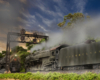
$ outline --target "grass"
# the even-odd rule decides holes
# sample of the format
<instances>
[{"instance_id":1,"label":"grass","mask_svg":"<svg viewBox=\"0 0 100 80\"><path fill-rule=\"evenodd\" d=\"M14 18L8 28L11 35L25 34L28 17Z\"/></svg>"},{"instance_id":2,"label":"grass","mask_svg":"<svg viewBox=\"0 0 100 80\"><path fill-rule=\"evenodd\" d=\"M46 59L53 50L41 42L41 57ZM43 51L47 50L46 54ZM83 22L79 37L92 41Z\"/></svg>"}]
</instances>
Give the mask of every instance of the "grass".
<instances>
[{"instance_id":1,"label":"grass","mask_svg":"<svg viewBox=\"0 0 100 80\"><path fill-rule=\"evenodd\" d=\"M50 73L44 74L39 72L35 73L27 72L29 73L13 73L5 74L7 73L1 74L0 75L0 79L13 79L17 80L15 79L24 80L100 80L100 74L92 73L90 72L82 74L70 73L61 73L53 72L55 73L48 72Z\"/></svg>"}]
</instances>

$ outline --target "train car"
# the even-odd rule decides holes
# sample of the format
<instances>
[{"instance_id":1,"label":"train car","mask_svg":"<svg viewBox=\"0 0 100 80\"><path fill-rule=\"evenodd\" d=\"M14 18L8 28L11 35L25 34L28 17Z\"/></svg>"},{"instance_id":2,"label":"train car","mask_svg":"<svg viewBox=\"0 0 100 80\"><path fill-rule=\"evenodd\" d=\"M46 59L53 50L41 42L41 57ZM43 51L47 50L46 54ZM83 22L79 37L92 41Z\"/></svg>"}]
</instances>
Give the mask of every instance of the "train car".
<instances>
[{"instance_id":1,"label":"train car","mask_svg":"<svg viewBox=\"0 0 100 80\"><path fill-rule=\"evenodd\" d=\"M60 51L58 63L58 67L62 69L68 69L66 70L75 69L95 69L100 68L100 42L95 42L94 40L91 44L90 42L87 44L78 45L74 46L71 46L67 48L62 48Z\"/></svg>"}]
</instances>

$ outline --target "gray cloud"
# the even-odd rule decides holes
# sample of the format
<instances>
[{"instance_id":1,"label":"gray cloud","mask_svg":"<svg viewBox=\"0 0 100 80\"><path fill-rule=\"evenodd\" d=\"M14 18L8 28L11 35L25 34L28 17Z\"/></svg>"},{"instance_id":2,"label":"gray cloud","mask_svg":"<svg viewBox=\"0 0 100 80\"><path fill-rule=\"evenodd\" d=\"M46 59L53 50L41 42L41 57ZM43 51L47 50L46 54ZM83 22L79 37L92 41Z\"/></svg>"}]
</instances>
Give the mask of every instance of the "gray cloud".
<instances>
[{"instance_id":1,"label":"gray cloud","mask_svg":"<svg viewBox=\"0 0 100 80\"><path fill-rule=\"evenodd\" d=\"M43 32L47 32L49 30L46 30L43 26L39 25L38 26L43 30L45 31Z\"/></svg>"},{"instance_id":2,"label":"gray cloud","mask_svg":"<svg viewBox=\"0 0 100 80\"><path fill-rule=\"evenodd\" d=\"M22 23L21 18L24 19L22 18L26 19L21 15L21 12L25 12L23 13L27 12L28 4L25 3L26 0L0 0L0 42L5 43L6 46L7 38L7 33L10 32L20 32L21 27L25 26L24 25L24 23ZM16 45L18 44L14 43L13 42L13 46L11 43L11 47L15 46ZM16 41L16 36L15 39ZM5 48L6 50L6 47Z\"/></svg>"}]
</instances>

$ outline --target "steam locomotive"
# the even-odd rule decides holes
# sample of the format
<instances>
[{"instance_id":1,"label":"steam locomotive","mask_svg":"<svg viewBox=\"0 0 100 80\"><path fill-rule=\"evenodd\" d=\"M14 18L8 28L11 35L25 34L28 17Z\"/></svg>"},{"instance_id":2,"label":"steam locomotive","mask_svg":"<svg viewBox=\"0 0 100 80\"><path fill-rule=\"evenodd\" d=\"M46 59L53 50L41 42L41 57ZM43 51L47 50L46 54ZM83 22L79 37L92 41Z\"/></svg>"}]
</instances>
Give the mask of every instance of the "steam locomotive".
<instances>
[{"instance_id":1,"label":"steam locomotive","mask_svg":"<svg viewBox=\"0 0 100 80\"><path fill-rule=\"evenodd\" d=\"M15 54L16 55L12 57L10 61L10 71L13 72L20 72L21 63L20 62L20 58Z\"/></svg>"},{"instance_id":2,"label":"steam locomotive","mask_svg":"<svg viewBox=\"0 0 100 80\"><path fill-rule=\"evenodd\" d=\"M68 46L69 45L62 45L58 47L53 50L52 50L38 51L33 54L30 54L30 55L26 57L25 61L26 71L30 71L31 68L31 71L38 70L51 70L52 68L52 70L56 69L57 65L57 61L59 60L57 60L59 55L58 54L60 49ZM57 54L55 52L56 50Z\"/></svg>"},{"instance_id":3,"label":"steam locomotive","mask_svg":"<svg viewBox=\"0 0 100 80\"><path fill-rule=\"evenodd\" d=\"M19 58L16 54L11 56L10 57L10 71L13 72L19 72L20 70L21 65L19 59ZM7 56L3 57L0 61L0 69L6 69L6 57Z\"/></svg>"},{"instance_id":4,"label":"steam locomotive","mask_svg":"<svg viewBox=\"0 0 100 80\"><path fill-rule=\"evenodd\" d=\"M31 54L28 56L27 56L25 60L26 72L29 71L44 71L42 70L46 71L61 70L70 70L85 69L95 69L100 68L100 42L96 42L93 40L88 40L90 41L86 41L84 44L80 44L73 46L65 45L61 45L55 48L48 50L42 51L38 51L33 54Z\"/></svg>"}]
</instances>

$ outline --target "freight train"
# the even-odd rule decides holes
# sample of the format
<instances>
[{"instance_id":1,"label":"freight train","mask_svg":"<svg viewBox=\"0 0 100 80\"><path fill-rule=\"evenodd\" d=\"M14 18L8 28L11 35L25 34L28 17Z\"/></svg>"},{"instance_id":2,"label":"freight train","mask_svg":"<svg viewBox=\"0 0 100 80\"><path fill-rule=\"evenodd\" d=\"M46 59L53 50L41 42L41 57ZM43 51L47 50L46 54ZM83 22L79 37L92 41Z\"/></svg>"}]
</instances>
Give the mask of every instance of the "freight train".
<instances>
[{"instance_id":1,"label":"freight train","mask_svg":"<svg viewBox=\"0 0 100 80\"><path fill-rule=\"evenodd\" d=\"M74 46L65 45L61 45L55 48L48 50L42 51L38 51L33 54L31 54L28 56L27 56L25 60L26 72L29 71L48 71L63 70L72 70L87 69L95 69L100 68L100 42L95 42L95 40L89 40L85 42L86 43L76 45Z\"/></svg>"},{"instance_id":2,"label":"freight train","mask_svg":"<svg viewBox=\"0 0 100 80\"><path fill-rule=\"evenodd\" d=\"M19 72L20 70L20 68L21 66L19 57L15 54L14 54L10 56L10 71L13 72ZM0 60L0 71L2 69L6 69L6 56L4 57Z\"/></svg>"}]
</instances>

